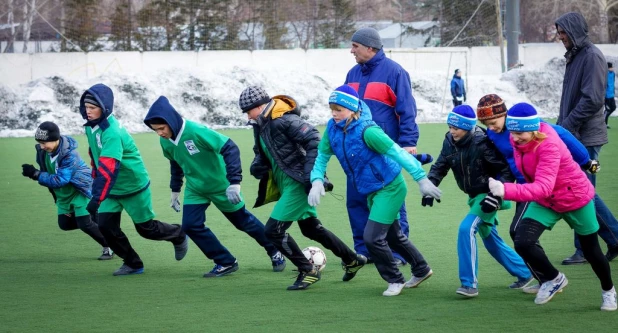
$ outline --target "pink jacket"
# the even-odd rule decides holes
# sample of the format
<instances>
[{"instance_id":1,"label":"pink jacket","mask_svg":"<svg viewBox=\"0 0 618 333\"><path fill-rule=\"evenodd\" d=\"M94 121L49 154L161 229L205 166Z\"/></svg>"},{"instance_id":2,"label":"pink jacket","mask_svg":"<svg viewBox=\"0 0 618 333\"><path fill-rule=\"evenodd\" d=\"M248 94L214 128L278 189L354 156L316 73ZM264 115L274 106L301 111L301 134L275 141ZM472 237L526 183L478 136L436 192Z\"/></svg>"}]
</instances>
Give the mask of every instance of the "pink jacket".
<instances>
[{"instance_id":1,"label":"pink jacket","mask_svg":"<svg viewBox=\"0 0 618 333\"><path fill-rule=\"evenodd\" d=\"M505 183L505 199L522 202L533 201L543 206L551 209L559 213L569 212L581 208L590 202L594 196L595 190L585 174L573 159L567 147L552 127L548 124L541 122L539 131L546 134L547 138L540 143L533 141L521 146L515 144L511 136L511 144L514 149L514 157L517 167L524 176L527 182L526 184Z\"/></svg>"}]
</instances>

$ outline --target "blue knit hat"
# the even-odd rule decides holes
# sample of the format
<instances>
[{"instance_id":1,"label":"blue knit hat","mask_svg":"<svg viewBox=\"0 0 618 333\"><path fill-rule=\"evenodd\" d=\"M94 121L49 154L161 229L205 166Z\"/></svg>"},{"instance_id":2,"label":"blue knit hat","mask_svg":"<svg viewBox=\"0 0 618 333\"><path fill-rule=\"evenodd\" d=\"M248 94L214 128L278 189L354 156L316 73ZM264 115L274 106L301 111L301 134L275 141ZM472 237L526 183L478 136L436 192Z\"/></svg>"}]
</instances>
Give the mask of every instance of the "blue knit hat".
<instances>
[{"instance_id":1,"label":"blue knit hat","mask_svg":"<svg viewBox=\"0 0 618 333\"><path fill-rule=\"evenodd\" d=\"M359 96L355 89L348 85L342 85L334 90L331 94L329 98L329 104L335 104L344 107L356 113L359 109L359 105L360 103Z\"/></svg>"},{"instance_id":2,"label":"blue knit hat","mask_svg":"<svg viewBox=\"0 0 618 333\"><path fill-rule=\"evenodd\" d=\"M506 127L509 131L520 132L538 131L540 127L540 119L535 108L531 105L527 103L519 103L514 105L508 110L507 114L506 123Z\"/></svg>"},{"instance_id":3,"label":"blue knit hat","mask_svg":"<svg viewBox=\"0 0 618 333\"><path fill-rule=\"evenodd\" d=\"M468 131L472 130L475 126L477 121L475 112L473 108L468 105L459 105L452 110L449 114L447 118L447 124L454 127L464 130Z\"/></svg>"}]
</instances>

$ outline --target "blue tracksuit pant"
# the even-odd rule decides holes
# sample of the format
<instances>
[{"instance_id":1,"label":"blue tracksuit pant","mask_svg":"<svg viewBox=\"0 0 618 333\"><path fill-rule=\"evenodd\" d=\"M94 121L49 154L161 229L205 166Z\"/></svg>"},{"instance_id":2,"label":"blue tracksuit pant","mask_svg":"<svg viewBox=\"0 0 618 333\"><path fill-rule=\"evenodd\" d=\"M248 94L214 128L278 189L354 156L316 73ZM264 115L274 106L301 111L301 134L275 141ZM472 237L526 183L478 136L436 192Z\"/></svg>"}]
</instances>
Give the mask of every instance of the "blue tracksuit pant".
<instances>
[{"instance_id":1,"label":"blue tracksuit pant","mask_svg":"<svg viewBox=\"0 0 618 333\"><path fill-rule=\"evenodd\" d=\"M462 286L477 288L478 254L476 236L479 224L483 222L479 216L468 214L463 220L459 227L458 239L459 275ZM531 273L521 257L501 239L494 225L488 237L482 240L486 249L510 274L520 280L526 280L531 277Z\"/></svg>"},{"instance_id":2,"label":"blue tracksuit pant","mask_svg":"<svg viewBox=\"0 0 618 333\"><path fill-rule=\"evenodd\" d=\"M210 204L190 204L188 205L183 205L182 229L209 259L213 260L217 264L224 266L228 266L234 263L236 259L232 255L225 246L223 246L213 232L205 225L206 217L206 210ZM222 212L226 217L237 229L246 233L257 241L267 252L269 256L275 255L278 251L275 247L266 237L264 231L264 225L252 214L244 207L234 212Z\"/></svg>"}]
</instances>

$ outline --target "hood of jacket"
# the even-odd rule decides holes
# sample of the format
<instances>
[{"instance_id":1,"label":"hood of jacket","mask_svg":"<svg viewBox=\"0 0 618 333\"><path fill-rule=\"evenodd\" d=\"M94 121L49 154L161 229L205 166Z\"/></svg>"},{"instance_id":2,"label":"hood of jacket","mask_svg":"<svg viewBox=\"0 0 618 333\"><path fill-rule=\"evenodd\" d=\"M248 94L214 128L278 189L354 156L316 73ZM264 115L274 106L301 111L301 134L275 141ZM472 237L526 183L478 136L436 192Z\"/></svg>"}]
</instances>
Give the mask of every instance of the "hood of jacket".
<instances>
[{"instance_id":1,"label":"hood of jacket","mask_svg":"<svg viewBox=\"0 0 618 333\"><path fill-rule=\"evenodd\" d=\"M571 12L563 15L556 20L555 25L561 27L565 31L573 45L573 51L575 52L590 43L588 35L588 26L582 14L575 12Z\"/></svg>"},{"instance_id":2,"label":"hood of jacket","mask_svg":"<svg viewBox=\"0 0 618 333\"><path fill-rule=\"evenodd\" d=\"M295 99L289 96L283 95L275 95L272 99L267 105L267 106L261 114L259 118L266 119L276 119L281 117L287 113L292 113L300 116L300 111L298 108L298 104Z\"/></svg>"},{"instance_id":3,"label":"hood of jacket","mask_svg":"<svg viewBox=\"0 0 618 333\"><path fill-rule=\"evenodd\" d=\"M150 121L155 118L159 118L164 120L170 128L172 132L172 137L171 139L175 140L181 129L184 122L180 114L178 113L165 96L160 96L152 105L149 110L144 120L146 126L150 127Z\"/></svg>"},{"instance_id":4,"label":"hood of jacket","mask_svg":"<svg viewBox=\"0 0 618 333\"><path fill-rule=\"evenodd\" d=\"M93 127L97 125L100 125L102 129L108 128L107 119L113 112L114 98L112 90L107 86L103 84L96 84L85 91L82 95L80 99L80 105L79 107L82 118L87 121L83 126L89 126ZM101 107L102 111L102 116L98 119L88 121L87 116L84 100L87 93L93 95Z\"/></svg>"}]
</instances>

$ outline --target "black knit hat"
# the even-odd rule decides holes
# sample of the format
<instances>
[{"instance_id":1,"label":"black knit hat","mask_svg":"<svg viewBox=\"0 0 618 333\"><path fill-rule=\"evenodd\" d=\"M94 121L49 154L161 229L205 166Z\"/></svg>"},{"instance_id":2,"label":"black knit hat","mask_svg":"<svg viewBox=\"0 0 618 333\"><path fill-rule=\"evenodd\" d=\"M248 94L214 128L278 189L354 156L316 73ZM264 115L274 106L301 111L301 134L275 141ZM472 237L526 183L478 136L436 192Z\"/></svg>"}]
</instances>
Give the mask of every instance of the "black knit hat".
<instances>
[{"instance_id":1,"label":"black knit hat","mask_svg":"<svg viewBox=\"0 0 618 333\"><path fill-rule=\"evenodd\" d=\"M60 139L60 132L59 128L54 122L47 121L40 124L37 129L35 133L35 140L41 142L51 142L56 141Z\"/></svg>"},{"instance_id":2,"label":"black knit hat","mask_svg":"<svg viewBox=\"0 0 618 333\"><path fill-rule=\"evenodd\" d=\"M88 93L86 93L84 97L84 103L88 103L94 105L98 107L102 107L101 106L97 100L92 94Z\"/></svg>"},{"instance_id":3,"label":"black knit hat","mask_svg":"<svg viewBox=\"0 0 618 333\"><path fill-rule=\"evenodd\" d=\"M254 108L264 104L268 103L271 99L264 89L256 86L250 86L243 90L240 96L239 101L239 105L243 112L244 113L249 111Z\"/></svg>"},{"instance_id":4,"label":"black knit hat","mask_svg":"<svg viewBox=\"0 0 618 333\"><path fill-rule=\"evenodd\" d=\"M608 64L607 62L608 68L613 68L613 63L612 62L608 62Z\"/></svg>"}]
</instances>

